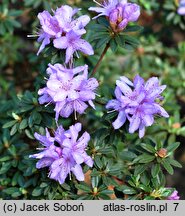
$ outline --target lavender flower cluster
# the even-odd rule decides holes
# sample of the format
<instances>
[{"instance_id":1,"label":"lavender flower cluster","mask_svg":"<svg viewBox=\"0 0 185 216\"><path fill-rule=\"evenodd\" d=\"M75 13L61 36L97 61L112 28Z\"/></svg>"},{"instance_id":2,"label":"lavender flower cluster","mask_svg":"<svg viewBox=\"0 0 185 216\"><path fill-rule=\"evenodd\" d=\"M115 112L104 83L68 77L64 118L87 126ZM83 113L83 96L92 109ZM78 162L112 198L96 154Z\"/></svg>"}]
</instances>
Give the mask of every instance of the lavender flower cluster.
<instances>
[{"instance_id":1,"label":"lavender flower cluster","mask_svg":"<svg viewBox=\"0 0 185 216\"><path fill-rule=\"evenodd\" d=\"M66 56L65 63L67 63L71 60L74 53L79 50L80 51L88 55L93 55L94 53L92 46L86 41L83 39L81 39L81 36L87 32L84 28L89 22L90 20L89 16L85 15L78 17L80 18L74 19L74 15L80 10L78 9L74 9L67 5L64 5L59 8L55 11L53 11L54 15L53 16L47 11L42 11L44 12L38 14L38 16L42 28L39 34L38 42L42 42L42 43L38 52L38 54L52 41L55 48L60 49L66 50Z\"/></svg>"},{"instance_id":2,"label":"lavender flower cluster","mask_svg":"<svg viewBox=\"0 0 185 216\"><path fill-rule=\"evenodd\" d=\"M142 138L145 133L145 127L150 126L154 123L154 115L160 115L164 117L169 117L168 113L155 101L158 100L163 100L162 96L160 95L166 87L165 85L161 86L159 85L159 81L157 77L152 77L145 83L143 77L142 79L138 74L134 79L133 83L127 78L123 76L118 80L116 82L117 88L116 86L115 93L116 99L110 100L106 106L107 109L111 109L112 111L116 111L119 113L117 119L113 123L113 127L118 130L126 121L127 118L130 122L129 129L129 133L133 133L139 129L139 137Z\"/></svg>"},{"instance_id":3,"label":"lavender flower cluster","mask_svg":"<svg viewBox=\"0 0 185 216\"><path fill-rule=\"evenodd\" d=\"M66 68L60 64L53 65L49 64L49 68L47 70L48 76L49 74L49 79L48 79L45 87L39 90L38 94L42 96L39 99L40 104L49 103L55 104L56 120L57 122L60 115L61 116L67 118L74 112L75 114L75 120L76 118L76 113L82 114L88 107L87 102L91 107L95 108L92 100L95 99L95 95L94 91L98 86L98 81L94 78L88 79L88 67L87 65L69 69Z\"/></svg>"},{"instance_id":4,"label":"lavender flower cluster","mask_svg":"<svg viewBox=\"0 0 185 216\"><path fill-rule=\"evenodd\" d=\"M129 3L128 4L127 0L107 0L109 1L105 1L101 4L96 1L94 1L102 7L90 7L89 10L92 11L99 13L100 14L93 18L97 18L101 16L106 16L110 23L110 25L112 29L115 33L121 32L128 24L129 22L133 22L137 21L139 16L140 16L140 8L137 4Z\"/></svg>"},{"instance_id":5,"label":"lavender flower cluster","mask_svg":"<svg viewBox=\"0 0 185 216\"><path fill-rule=\"evenodd\" d=\"M58 127L53 138L49 132L46 128L46 136L39 135L38 133L35 133L35 138L41 142L44 147L41 152L30 156L32 158L40 159L35 166L39 169L45 167L49 167L50 172L49 173L49 178L57 180L61 184L63 184L68 174L73 173L79 181L84 181L84 176L81 164L84 163L91 167L93 166L93 162L90 156L88 156L85 150L87 146L90 139L90 135L85 131L79 139L78 137L80 130L81 132L82 127L81 123L77 123L71 126L66 132L62 126Z\"/></svg>"}]
</instances>

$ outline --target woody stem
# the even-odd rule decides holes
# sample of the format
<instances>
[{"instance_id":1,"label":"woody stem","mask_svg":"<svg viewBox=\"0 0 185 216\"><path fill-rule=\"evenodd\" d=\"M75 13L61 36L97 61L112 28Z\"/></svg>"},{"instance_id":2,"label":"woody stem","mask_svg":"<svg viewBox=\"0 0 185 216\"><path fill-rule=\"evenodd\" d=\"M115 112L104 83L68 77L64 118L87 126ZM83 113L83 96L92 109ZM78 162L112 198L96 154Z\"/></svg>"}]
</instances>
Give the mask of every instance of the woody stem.
<instances>
[{"instance_id":1,"label":"woody stem","mask_svg":"<svg viewBox=\"0 0 185 216\"><path fill-rule=\"evenodd\" d=\"M104 57L106 53L109 48L109 44L108 42L100 57L92 72L91 76L95 76L94 75L97 71L98 68Z\"/></svg>"}]
</instances>

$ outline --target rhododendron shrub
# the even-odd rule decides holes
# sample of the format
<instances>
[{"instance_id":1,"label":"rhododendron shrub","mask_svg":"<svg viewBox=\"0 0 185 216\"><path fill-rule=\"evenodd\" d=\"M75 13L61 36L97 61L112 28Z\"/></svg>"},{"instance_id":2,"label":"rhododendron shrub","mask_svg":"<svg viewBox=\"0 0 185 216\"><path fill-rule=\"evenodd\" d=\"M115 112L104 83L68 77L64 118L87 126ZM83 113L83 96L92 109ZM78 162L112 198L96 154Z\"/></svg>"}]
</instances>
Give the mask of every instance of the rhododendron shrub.
<instances>
[{"instance_id":1,"label":"rhododendron shrub","mask_svg":"<svg viewBox=\"0 0 185 216\"><path fill-rule=\"evenodd\" d=\"M11 128L9 139L18 131L25 134L31 143L31 150L27 148L27 154L23 157L24 165L18 165L18 169L26 169L25 176L27 182L21 185L21 189L15 190L12 197L40 198L57 199L135 199L146 200L150 199L173 200L178 200L180 197L177 190L166 182L166 173L173 175L175 167L181 168L181 164L174 159L174 151L179 147L179 143L171 135L171 131L166 129L173 110L172 105L169 109L168 83L159 76L149 73L143 73L142 69L131 64L131 70L127 74L122 67L121 74L117 73L116 64L125 64L125 56L128 50L133 50L128 61L135 61L135 55L141 59L144 51L141 47L143 42L140 38L140 34L144 29L138 25L142 11L142 6L137 1L133 3L126 0L106 0L102 1L92 1L85 13L83 9L65 4L59 5L54 9L38 11L36 34L27 36L37 38L37 50L34 58L38 58L45 62L41 65L42 69L35 78L34 92L26 92L17 98L15 105L17 110L11 113L14 120L5 122L3 128ZM110 73L106 75L106 67L109 63L106 59L106 55L116 55L119 50L120 60L116 62ZM10 152L17 161L24 156L16 154L16 149L22 148L21 143L14 145ZM177 12L183 16L183 1L181 1ZM16 180L17 173L14 177L15 185L24 180L20 177ZM36 187L31 191L27 189L30 185ZM7 141L5 147L9 150L9 142ZM3 140L8 140L5 133ZM181 126L172 124L177 128ZM8 190L3 188L5 194ZM102 64L106 64L103 70Z\"/></svg>"}]
</instances>

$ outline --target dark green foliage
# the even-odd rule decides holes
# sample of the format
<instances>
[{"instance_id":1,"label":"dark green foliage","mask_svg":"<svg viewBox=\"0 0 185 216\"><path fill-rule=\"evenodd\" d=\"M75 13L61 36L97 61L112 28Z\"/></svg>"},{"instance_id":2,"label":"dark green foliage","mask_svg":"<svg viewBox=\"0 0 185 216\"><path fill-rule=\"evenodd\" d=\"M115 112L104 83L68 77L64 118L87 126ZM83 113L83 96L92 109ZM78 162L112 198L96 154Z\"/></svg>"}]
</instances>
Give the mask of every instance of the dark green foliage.
<instances>
[{"instance_id":1,"label":"dark green foliage","mask_svg":"<svg viewBox=\"0 0 185 216\"><path fill-rule=\"evenodd\" d=\"M168 189L177 185L169 185L169 174L172 182L180 167L184 166L184 149L183 145L185 136L185 41L183 29L185 28L185 19L177 14L178 1L132 0L142 7L142 15L138 24L134 23L130 24L119 34L113 33L108 21L102 17L93 21L88 25L86 39L92 43L96 55L87 57L80 53L80 59L76 59L75 66L89 64L89 71L92 71L105 47L110 46L95 75L99 81L100 85L95 102L96 110L88 109L84 115L78 116L78 121L83 124L83 129L91 133L91 140L88 147L88 153L95 160L92 170L83 164L83 170L86 175L85 182L78 182L73 175L62 185L48 178L48 168L36 170L36 160L29 158L29 155L36 153L40 145L34 138L34 132L44 134L46 126L52 132L56 129L54 105L42 106L38 104L38 89L45 85L46 70L48 63L62 63L64 58L64 52L60 52L48 45L40 57L35 55L38 49L37 38L31 39L25 36L37 33L38 21L36 17L39 11L55 9L61 5L67 3L73 6L82 8L81 14L88 14L92 16L87 9L94 4L91 0L69 0L62 1L54 0L48 1L40 0L36 1L28 0L21 1L15 0L3 0L0 6L0 132L0 198L5 199L90 199L139 199L143 200L166 199L175 189ZM138 73L146 79L153 76L159 77L162 84L167 85L164 95L163 107L170 113L170 119L156 118L153 126L147 128L145 138L140 140L137 133L133 134L128 134L128 123L118 130L113 130L112 123L117 116L117 112L107 113L105 106L109 99L113 98L115 83L119 76L126 76L132 79ZM74 117L67 119L61 118L59 122L65 128L74 123ZM181 197L185 198L184 191L179 191Z\"/></svg>"}]
</instances>

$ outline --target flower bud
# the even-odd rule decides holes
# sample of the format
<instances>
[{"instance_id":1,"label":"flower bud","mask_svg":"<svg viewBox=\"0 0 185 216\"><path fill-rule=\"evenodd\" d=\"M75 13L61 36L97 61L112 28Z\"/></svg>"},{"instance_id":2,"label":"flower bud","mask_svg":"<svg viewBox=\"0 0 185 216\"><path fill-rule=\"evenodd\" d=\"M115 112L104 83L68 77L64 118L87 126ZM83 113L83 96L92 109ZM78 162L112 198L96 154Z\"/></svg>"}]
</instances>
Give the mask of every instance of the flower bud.
<instances>
[{"instance_id":1,"label":"flower bud","mask_svg":"<svg viewBox=\"0 0 185 216\"><path fill-rule=\"evenodd\" d=\"M117 24L119 12L117 9L115 9L110 13L109 18L110 23L112 23Z\"/></svg>"},{"instance_id":2,"label":"flower bud","mask_svg":"<svg viewBox=\"0 0 185 216\"><path fill-rule=\"evenodd\" d=\"M158 150L157 155L162 158L165 158L167 154L167 150L164 148L160 148L162 149Z\"/></svg>"},{"instance_id":3,"label":"flower bud","mask_svg":"<svg viewBox=\"0 0 185 216\"><path fill-rule=\"evenodd\" d=\"M138 18L140 14L140 9L138 5L130 3L129 3L125 5L117 4L117 5L110 13L108 17L109 19L110 25L114 32L117 33L121 32L126 26L127 26L128 22L132 21L136 21Z\"/></svg>"},{"instance_id":4,"label":"flower bud","mask_svg":"<svg viewBox=\"0 0 185 216\"><path fill-rule=\"evenodd\" d=\"M110 13L109 18L110 25L114 32L115 32L117 28L118 15L118 11L119 10L115 9Z\"/></svg>"}]
</instances>

